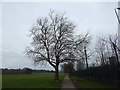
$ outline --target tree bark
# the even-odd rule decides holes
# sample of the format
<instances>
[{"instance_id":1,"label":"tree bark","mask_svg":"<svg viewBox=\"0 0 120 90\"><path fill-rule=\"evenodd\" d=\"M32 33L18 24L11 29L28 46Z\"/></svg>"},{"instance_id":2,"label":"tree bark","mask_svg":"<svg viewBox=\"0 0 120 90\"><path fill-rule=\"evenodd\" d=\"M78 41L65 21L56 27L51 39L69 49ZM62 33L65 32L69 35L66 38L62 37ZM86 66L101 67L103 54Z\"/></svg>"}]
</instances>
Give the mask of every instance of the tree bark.
<instances>
[{"instance_id":1,"label":"tree bark","mask_svg":"<svg viewBox=\"0 0 120 90\"><path fill-rule=\"evenodd\" d=\"M56 65L55 70L55 81L59 81L59 76L58 65Z\"/></svg>"}]
</instances>

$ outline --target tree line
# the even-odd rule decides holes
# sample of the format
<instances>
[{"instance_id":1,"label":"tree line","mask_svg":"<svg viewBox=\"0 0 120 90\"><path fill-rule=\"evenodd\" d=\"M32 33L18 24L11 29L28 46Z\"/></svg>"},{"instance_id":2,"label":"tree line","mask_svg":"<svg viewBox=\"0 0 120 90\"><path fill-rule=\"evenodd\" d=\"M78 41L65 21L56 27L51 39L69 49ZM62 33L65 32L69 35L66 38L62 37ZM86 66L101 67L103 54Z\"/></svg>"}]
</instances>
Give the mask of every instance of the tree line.
<instances>
[{"instance_id":1,"label":"tree line","mask_svg":"<svg viewBox=\"0 0 120 90\"><path fill-rule=\"evenodd\" d=\"M1 69L2 71L2 75L7 75L11 74L9 75L14 74L26 74L39 73L51 73L55 71L51 70L39 70L27 68L19 69L10 69L4 68L6 69Z\"/></svg>"}]
</instances>

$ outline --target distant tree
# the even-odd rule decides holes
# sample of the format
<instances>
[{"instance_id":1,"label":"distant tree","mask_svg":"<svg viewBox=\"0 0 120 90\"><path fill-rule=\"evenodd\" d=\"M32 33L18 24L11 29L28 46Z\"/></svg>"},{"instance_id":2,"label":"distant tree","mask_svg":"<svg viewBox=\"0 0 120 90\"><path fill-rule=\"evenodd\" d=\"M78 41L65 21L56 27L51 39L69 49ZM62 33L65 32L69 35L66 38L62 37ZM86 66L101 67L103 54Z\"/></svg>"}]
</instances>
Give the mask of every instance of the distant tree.
<instances>
[{"instance_id":1,"label":"distant tree","mask_svg":"<svg viewBox=\"0 0 120 90\"><path fill-rule=\"evenodd\" d=\"M106 58L105 60L106 54L106 50L107 52L106 47L107 44L104 39L106 38L103 36L99 36L96 42L96 44L95 48L96 54L98 57L96 58L98 58L101 65L102 66L104 66L106 63ZM103 37L104 37L104 38L103 39Z\"/></svg>"},{"instance_id":2,"label":"distant tree","mask_svg":"<svg viewBox=\"0 0 120 90\"><path fill-rule=\"evenodd\" d=\"M119 65L119 56L120 50L118 46L118 36L116 35L112 35L114 36L109 35L109 39L108 42L110 43L112 51L113 51L113 55L117 57L116 58Z\"/></svg>"},{"instance_id":3,"label":"distant tree","mask_svg":"<svg viewBox=\"0 0 120 90\"><path fill-rule=\"evenodd\" d=\"M34 25L30 31L31 32L30 35L32 38L32 47L26 49L26 54L31 57L33 58L34 62L36 65L40 63L42 60L42 62L46 62L47 61L55 70L55 80L59 80L59 70L58 72L59 64L61 63L69 61L74 61L78 60L77 55L78 51L77 51L79 47L83 46L83 43L87 40L88 36L87 35L83 36L79 35L80 36L76 35L75 37L74 33L73 33L76 28L76 25L75 25L66 17L64 13L58 13L54 11L51 10L48 16L49 17L41 18L37 19L37 22L35 26ZM80 51L79 52L80 54Z\"/></svg>"},{"instance_id":4,"label":"distant tree","mask_svg":"<svg viewBox=\"0 0 120 90\"><path fill-rule=\"evenodd\" d=\"M85 69L85 64L84 60L79 60L81 61L78 61L76 65L77 71L79 71Z\"/></svg>"},{"instance_id":5,"label":"distant tree","mask_svg":"<svg viewBox=\"0 0 120 90\"><path fill-rule=\"evenodd\" d=\"M89 46L91 38L88 34L90 33L87 33L85 37L87 37L83 44L84 45L80 45L82 46L78 47L77 51L78 49L79 52L77 56L79 56L79 61L77 63L77 67L78 71L79 69L83 69L85 66L86 65L87 70L89 68L88 64L88 60L92 54L91 53L89 49Z\"/></svg>"},{"instance_id":6,"label":"distant tree","mask_svg":"<svg viewBox=\"0 0 120 90\"><path fill-rule=\"evenodd\" d=\"M73 62L69 62L67 63L66 63L61 66L62 72L71 74L75 71L74 67L74 63Z\"/></svg>"},{"instance_id":7,"label":"distant tree","mask_svg":"<svg viewBox=\"0 0 120 90\"><path fill-rule=\"evenodd\" d=\"M27 68L23 68L23 70L22 70L24 74L31 74L32 73L32 69Z\"/></svg>"},{"instance_id":8,"label":"distant tree","mask_svg":"<svg viewBox=\"0 0 120 90\"><path fill-rule=\"evenodd\" d=\"M113 51L113 56L117 57L116 58L117 64L118 78L119 82L118 83L118 87L120 87L119 85L120 81L120 59L119 61L120 55L119 57L120 53L120 49L118 45L118 35L117 34L115 35L109 35L109 38L108 43L110 43L112 51Z\"/></svg>"},{"instance_id":9,"label":"distant tree","mask_svg":"<svg viewBox=\"0 0 120 90\"><path fill-rule=\"evenodd\" d=\"M115 35L110 35L106 37L105 36L99 37L96 44L96 49L95 47L96 51L97 55L98 55L99 61L101 64L101 66L106 66L105 70L106 69L108 73L108 76L107 76L109 80L109 72L108 67L109 69L109 64L111 64L112 68L115 64L118 68L115 69L118 71L118 79L120 83L120 71L119 56L120 50L118 46L118 38L117 34Z\"/></svg>"}]
</instances>

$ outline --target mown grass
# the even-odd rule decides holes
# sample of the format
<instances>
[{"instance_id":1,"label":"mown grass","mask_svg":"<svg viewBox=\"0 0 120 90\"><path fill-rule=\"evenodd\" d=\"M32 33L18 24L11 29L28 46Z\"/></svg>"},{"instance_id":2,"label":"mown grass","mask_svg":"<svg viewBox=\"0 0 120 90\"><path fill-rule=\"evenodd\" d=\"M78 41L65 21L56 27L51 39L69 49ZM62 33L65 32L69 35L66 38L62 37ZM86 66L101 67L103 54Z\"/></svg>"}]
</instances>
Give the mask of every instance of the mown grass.
<instances>
[{"instance_id":1,"label":"mown grass","mask_svg":"<svg viewBox=\"0 0 120 90\"><path fill-rule=\"evenodd\" d=\"M112 88L112 87L104 84L92 81L87 79L74 76L71 76L71 80L75 81L75 84L80 88Z\"/></svg>"},{"instance_id":2,"label":"mown grass","mask_svg":"<svg viewBox=\"0 0 120 90\"><path fill-rule=\"evenodd\" d=\"M2 75L2 88L60 88L61 86L61 82L58 81L58 82L54 80L54 73L36 73L32 74L27 74L13 75ZM61 77L59 77L61 81L62 81L65 75L66 74L60 73L59 76Z\"/></svg>"}]
</instances>

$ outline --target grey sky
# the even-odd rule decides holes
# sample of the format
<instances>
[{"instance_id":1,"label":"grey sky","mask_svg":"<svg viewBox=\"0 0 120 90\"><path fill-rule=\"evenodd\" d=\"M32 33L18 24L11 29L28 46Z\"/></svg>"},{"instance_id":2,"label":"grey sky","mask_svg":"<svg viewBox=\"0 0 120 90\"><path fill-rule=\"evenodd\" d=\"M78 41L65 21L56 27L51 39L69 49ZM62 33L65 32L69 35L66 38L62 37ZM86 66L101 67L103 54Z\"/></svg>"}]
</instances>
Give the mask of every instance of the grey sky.
<instances>
[{"instance_id":1,"label":"grey sky","mask_svg":"<svg viewBox=\"0 0 120 90\"><path fill-rule=\"evenodd\" d=\"M65 11L67 16L76 24L77 24L78 30L77 28L76 33L85 33L89 30L90 33L93 38L101 34L105 34L109 33L111 34L117 32L118 27L117 24L117 19L114 12L114 8L118 7L117 2L94 2L96 3L91 2L87 2L81 3L83 2L71 3L58 3L60 2L56 3L32 3L29 2L25 3L26 2L20 3L14 3L10 2L12 3L3 3L2 6L2 25L3 29L2 34L2 54L3 68L21 68L26 67L39 69L42 68L46 68L44 67L34 67L32 61L24 55L25 47L30 45L30 39L27 35L29 34L29 30L36 21L37 18L47 16L50 9L61 11ZM47 68L45 69L51 69L53 68L47 65ZM0 7L1 9L1 4ZM1 36L0 39L1 41ZM1 47L0 49L1 51Z\"/></svg>"},{"instance_id":2,"label":"grey sky","mask_svg":"<svg viewBox=\"0 0 120 90\"><path fill-rule=\"evenodd\" d=\"M0 14L1 12L0 17L0 68L2 65L2 3L0 3Z\"/></svg>"}]
</instances>

